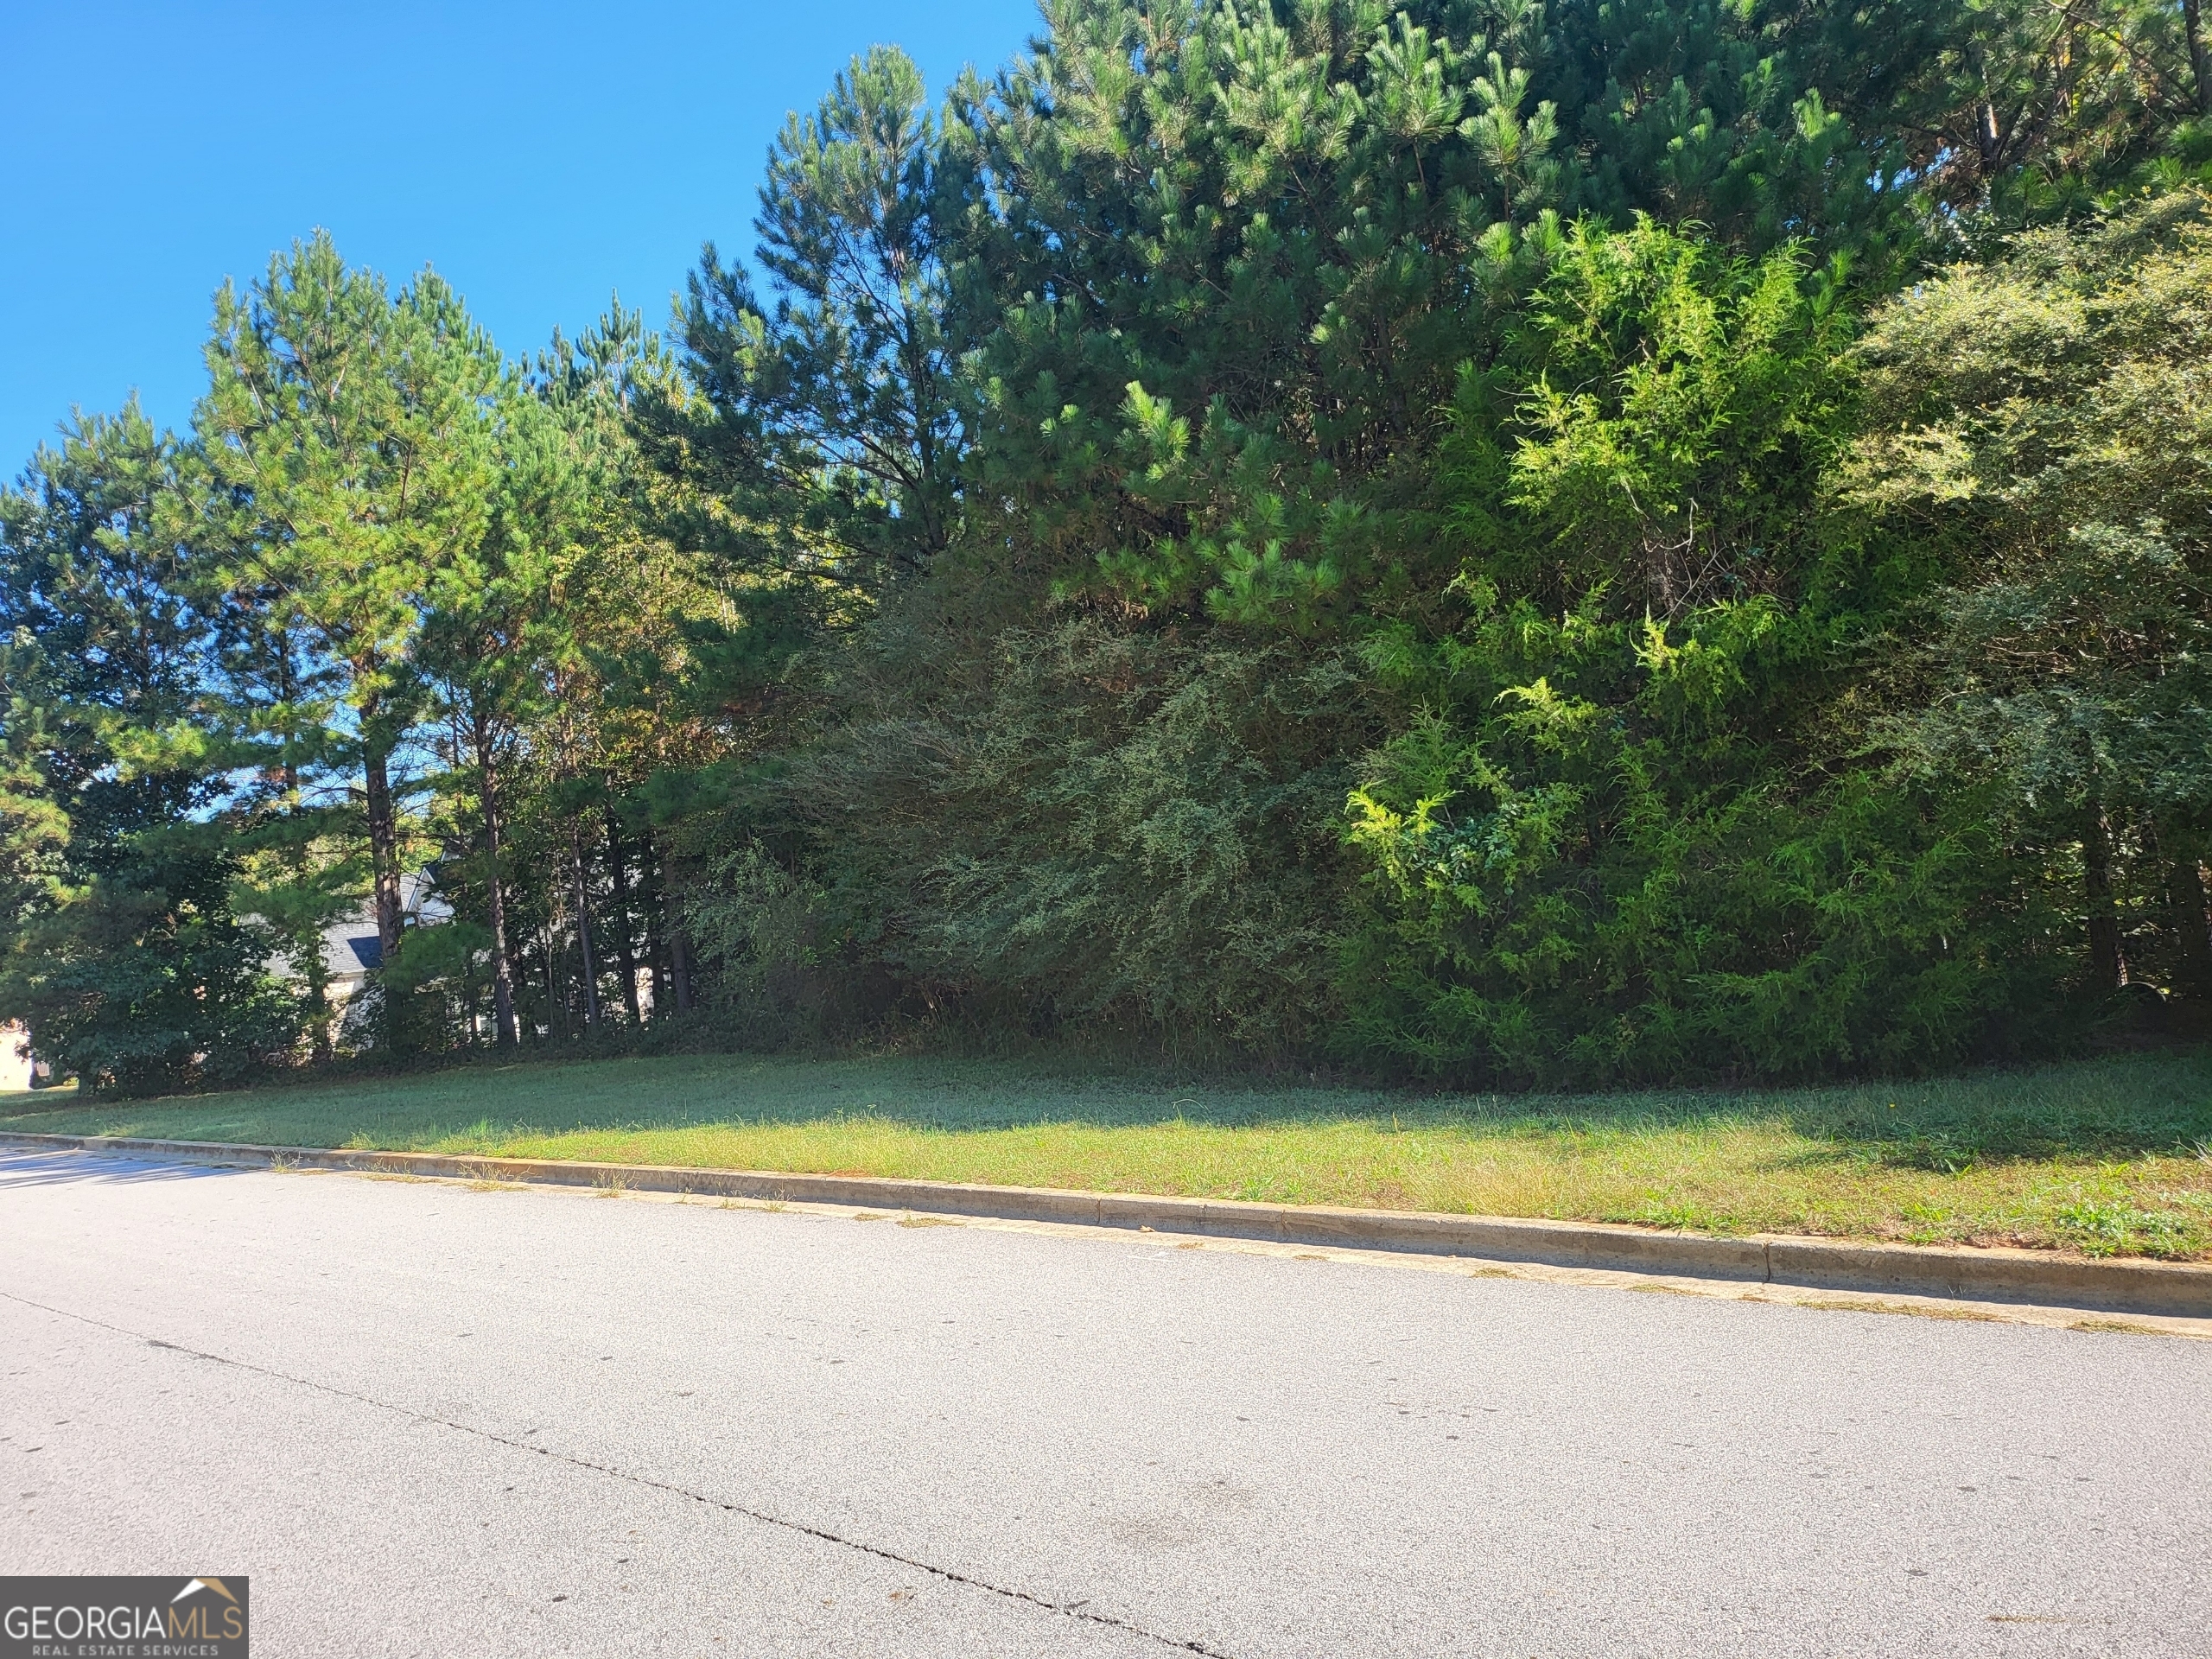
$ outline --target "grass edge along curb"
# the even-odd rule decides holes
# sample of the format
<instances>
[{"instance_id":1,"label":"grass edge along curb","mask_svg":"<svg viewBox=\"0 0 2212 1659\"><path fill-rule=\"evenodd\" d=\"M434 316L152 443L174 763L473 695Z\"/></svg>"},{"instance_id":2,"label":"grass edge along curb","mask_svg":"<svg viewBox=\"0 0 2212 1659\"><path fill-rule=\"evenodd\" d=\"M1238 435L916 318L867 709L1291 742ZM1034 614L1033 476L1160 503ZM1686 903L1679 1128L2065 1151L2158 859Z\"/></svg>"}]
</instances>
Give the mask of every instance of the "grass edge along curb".
<instances>
[{"instance_id":1,"label":"grass edge along curb","mask_svg":"<svg viewBox=\"0 0 2212 1659\"><path fill-rule=\"evenodd\" d=\"M0 1146L149 1156L216 1166L299 1168L606 1187L773 1201L797 1201L1347 1247L1796 1287L2053 1306L2183 1318L2212 1318L2212 1265L2068 1257L2033 1250L1891 1244L1782 1235L1713 1236L1605 1224L1277 1204L880 1178L360 1149L333 1149L0 1130Z\"/></svg>"}]
</instances>

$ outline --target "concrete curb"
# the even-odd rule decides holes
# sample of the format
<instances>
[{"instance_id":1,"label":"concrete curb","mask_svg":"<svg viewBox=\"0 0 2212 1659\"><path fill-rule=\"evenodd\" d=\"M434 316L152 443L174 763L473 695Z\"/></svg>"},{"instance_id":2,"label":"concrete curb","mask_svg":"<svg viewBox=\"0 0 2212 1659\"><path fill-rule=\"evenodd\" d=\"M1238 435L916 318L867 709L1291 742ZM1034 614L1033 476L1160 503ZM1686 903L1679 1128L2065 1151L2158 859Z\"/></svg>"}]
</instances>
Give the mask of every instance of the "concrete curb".
<instances>
[{"instance_id":1,"label":"concrete curb","mask_svg":"<svg viewBox=\"0 0 2212 1659\"><path fill-rule=\"evenodd\" d=\"M0 1131L0 1146L93 1152L230 1167L307 1169L575 1185L1095 1225L1838 1290L2043 1305L2183 1318L2212 1318L2212 1265L2073 1258L2031 1250L1910 1246L1787 1236L1715 1236L1608 1224L1107 1193L874 1178L386 1151L328 1149Z\"/></svg>"}]
</instances>

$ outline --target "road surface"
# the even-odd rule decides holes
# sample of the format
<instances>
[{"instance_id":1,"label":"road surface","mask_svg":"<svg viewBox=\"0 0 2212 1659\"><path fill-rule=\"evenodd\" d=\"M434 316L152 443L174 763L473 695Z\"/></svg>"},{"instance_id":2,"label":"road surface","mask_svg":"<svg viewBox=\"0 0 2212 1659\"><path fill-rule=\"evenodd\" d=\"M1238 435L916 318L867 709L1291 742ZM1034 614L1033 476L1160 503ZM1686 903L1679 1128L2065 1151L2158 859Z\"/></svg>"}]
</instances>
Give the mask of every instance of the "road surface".
<instances>
[{"instance_id":1,"label":"road surface","mask_svg":"<svg viewBox=\"0 0 2212 1659\"><path fill-rule=\"evenodd\" d=\"M1870 1314L1379 1266L1131 1236L949 1224L334 1174L220 1172L68 1154L4 1154L0 1169L0 1458L9 1470L0 1571L246 1574L260 1655L1084 1656L1325 1659L1357 1656L2201 1656L2212 1651L2212 1343Z\"/></svg>"}]
</instances>

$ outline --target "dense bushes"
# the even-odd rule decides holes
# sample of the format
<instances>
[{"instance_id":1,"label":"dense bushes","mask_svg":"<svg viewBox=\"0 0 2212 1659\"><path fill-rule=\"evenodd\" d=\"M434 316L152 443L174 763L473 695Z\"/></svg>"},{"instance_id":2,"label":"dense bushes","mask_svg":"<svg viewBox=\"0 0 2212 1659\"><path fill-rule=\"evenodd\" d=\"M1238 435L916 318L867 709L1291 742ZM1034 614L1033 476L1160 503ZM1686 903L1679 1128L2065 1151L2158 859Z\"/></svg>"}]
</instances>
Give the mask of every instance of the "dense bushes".
<instances>
[{"instance_id":1,"label":"dense bushes","mask_svg":"<svg viewBox=\"0 0 2212 1659\"><path fill-rule=\"evenodd\" d=\"M765 988L767 974L851 1017L821 980L880 974L876 1014L906 1020L998 1024L1027 1038L1165 1038L1201 1053L1293 1053L1311 1046L1331 1006L1332 917L1344 879L1337 830L1363 711L1352 664L1287 645L1185 639L1076 618L1046 628L998 632L988 652L946 662L937 696L846 703L836 728L795 759L782 784L802 867L812 874L800 922L788 876L757 842L725 868L744 880L703 903L702 939Z\"/></svg>"}]
</instances>

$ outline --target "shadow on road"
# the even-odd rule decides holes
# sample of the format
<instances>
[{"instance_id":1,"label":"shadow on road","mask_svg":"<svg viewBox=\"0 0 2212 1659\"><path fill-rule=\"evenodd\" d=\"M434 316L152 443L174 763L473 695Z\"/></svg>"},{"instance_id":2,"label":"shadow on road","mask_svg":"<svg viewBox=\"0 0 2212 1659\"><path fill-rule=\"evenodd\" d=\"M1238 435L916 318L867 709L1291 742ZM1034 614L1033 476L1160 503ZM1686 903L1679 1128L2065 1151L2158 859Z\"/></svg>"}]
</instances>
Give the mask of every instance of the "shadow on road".
<instances>
[{"instance_id":1,"label":"shadow on road","mask_svg":"<svg viewBox=\"0 0 2212 1659\"><path fill-rule=\"evenodd\" d=\"M133 1184L229 1176L254 1172L246 1169L130 1158L106 1153L0 1148L0 1192L13 1188L75 1183Z\"/></svg>"}]
</instances>

